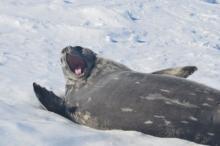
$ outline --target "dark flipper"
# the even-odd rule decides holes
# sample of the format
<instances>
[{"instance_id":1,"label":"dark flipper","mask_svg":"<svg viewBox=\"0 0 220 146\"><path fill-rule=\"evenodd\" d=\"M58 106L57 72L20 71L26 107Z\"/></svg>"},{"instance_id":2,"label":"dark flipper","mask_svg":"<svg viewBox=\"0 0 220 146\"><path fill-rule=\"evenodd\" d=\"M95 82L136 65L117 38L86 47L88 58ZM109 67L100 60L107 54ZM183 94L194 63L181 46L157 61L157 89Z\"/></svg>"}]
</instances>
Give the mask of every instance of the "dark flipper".
<instances>
[{"instance_id":1,"label":"dark flipper","mask_svg":"<svg viewBox=\"0 0 220 146\"><path fill-rule=\"evenodd\" d=\"M73 121L74 121L71 116L69 115L75 111L75 108L67 107L64 100L56 95L51 91L49 91L45 88L44 88L39 85L35 83L33 83L33 88L36 95L39 100L44 107L48 110L54 112L67 118Z\"/></svg>"},{"instance_id":2,"label":"dark flipper","mask_svg":"<svg viewBox=\"0 0 220 146\"><path fill-rule=\"evenodd\" d=\"M186 78L197 70L197 67L195 66L184 66L186 67L182 67L172 68L166 69L154 72L151 74L160 74L174 76L179 77Z\"/></svg>"}]
</instances>

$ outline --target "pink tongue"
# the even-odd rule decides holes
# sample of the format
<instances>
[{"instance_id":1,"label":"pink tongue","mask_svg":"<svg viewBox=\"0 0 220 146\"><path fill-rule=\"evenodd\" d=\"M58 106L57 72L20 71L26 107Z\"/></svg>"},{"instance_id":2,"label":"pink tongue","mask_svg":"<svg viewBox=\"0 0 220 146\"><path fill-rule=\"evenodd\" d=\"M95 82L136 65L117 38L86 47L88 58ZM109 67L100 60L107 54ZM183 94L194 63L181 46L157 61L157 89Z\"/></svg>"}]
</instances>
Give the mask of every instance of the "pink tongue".
<instances>
[{"instance_id":1,"label":"pink tongue","mask_svg":"<svg viewBox=\"0 0 220 146\"><path fill-rule=\"evenodd\" d=\"M76 68L75 70L75 74L78 75L80 75L82 72L81 68Z\"/></svg>"}]
</instances>

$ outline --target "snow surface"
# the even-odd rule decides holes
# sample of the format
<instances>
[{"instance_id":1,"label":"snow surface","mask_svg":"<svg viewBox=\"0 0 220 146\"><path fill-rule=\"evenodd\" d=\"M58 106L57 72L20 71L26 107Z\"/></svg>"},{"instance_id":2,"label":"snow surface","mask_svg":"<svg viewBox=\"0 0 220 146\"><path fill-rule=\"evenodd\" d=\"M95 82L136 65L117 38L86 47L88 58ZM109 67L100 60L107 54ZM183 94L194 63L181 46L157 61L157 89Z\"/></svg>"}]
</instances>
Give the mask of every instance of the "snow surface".
<instances>
[{"instance_id":1,"label":"snow surface","mask_svg":"<svg viewBox=\"0 0 220 146\"><path fill-rule=\"evenodd\" d=\"M121 146L125 145L130 146L197 146L197 144L182 140L173 138L160 138L142 134L138 132L114 130L110 131L101 131L82 126L77 125L60 116L42 109L32 90L32 82L35 81L59 94L64 93L64 81L59 61L59 54L61 49L68 45L81 45L92 49L99 54L122 63L137 71L144 72L150 72L165 68L187 65L195 65L200 69L189 78L220 90L220 0L126 0L121 1L117 0L14 0L0 0L0 116L0 145L5 146Z\"/></svg>"}]
</instances>

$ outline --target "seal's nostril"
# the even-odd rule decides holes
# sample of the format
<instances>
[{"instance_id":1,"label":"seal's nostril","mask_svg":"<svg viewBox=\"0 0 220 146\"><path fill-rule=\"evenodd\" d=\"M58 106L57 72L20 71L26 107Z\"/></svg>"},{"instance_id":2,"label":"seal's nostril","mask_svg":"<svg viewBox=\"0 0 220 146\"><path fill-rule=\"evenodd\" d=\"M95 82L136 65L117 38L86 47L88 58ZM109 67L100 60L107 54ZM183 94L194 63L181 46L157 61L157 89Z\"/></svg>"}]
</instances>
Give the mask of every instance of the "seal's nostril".
<instances>
[{"instance_id":1,"label":"seal's nostril","mask_svg":"<svg viewBox=\"0 0 220 146\"><path fill-rule=\"evenodd\" d=\"M76 46L71 48L73 49L81 53L82 53L83 48L80 46Z\"/></svg>"}]
</instances>

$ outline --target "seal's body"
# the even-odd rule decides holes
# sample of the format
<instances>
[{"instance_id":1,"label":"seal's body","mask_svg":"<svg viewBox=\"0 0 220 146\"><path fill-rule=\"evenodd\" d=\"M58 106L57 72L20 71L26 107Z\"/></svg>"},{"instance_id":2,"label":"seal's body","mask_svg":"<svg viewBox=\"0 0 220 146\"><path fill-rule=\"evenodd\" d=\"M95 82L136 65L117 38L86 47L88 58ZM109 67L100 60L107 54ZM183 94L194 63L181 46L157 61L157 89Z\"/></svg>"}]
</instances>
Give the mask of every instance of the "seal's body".
<instances>
[{"instance_id":1,"label":"seal's body","mask_svg":"<svg viewBox=\"0 0 220 146\"><path fill-rule=\"evenodd\" d=\"M167 75L139 73L117 65L110 65L108 62L101 59L97 59L93 53L82 48L78 51L79 48L69 47L62 51L63 57L61 58L63 70L67 81L65 100L59 97L34 83L34 89L37 96L43 105L49 110L57 113L68 118L74 122L98 129L113 129L134 130L160 137L174 137L181 138L204 144L220 145L220 96L220 92L216 90L203 85L184 79ZM85 59L79 60L85 56L86 52L90 62ZM75 52L82 52L78 54Z\"/></svg>"}]
</instances>

